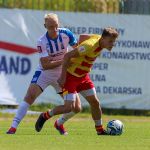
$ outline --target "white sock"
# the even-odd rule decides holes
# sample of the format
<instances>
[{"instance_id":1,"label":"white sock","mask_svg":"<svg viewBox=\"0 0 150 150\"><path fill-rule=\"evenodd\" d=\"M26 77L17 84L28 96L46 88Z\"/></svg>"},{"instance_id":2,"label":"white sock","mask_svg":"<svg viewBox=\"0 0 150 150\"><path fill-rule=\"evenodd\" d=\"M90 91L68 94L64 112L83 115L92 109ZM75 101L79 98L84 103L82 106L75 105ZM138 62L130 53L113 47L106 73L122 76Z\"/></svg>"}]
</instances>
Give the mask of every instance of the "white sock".
<instances>
[{"instance_id":1,"label":"white sock","mask_svg":"<svg viewBox=\"0 0 150 150\"><path fill-rule=\"evenodd\" d=\"M94 120L95 124L95 126L98 126L102 125L102 119L98 120Z\"/></svg>"},{"instance_id":2,"label":"white sock","mask_svg":"<svg viewBox=\"0 0 150 150\"><path fill-rule=\"evenodd\" d=\"M20 103L19 107L15 116L12 123L11 127L17 128L19 124L26 114L29 107L30 105L26 102L24 101Z\"/></svg>"},{"instance_id":3,"label":"white sock","mask_svg":"<svg viewBox=\"0 0 150 150\"><path fill-rule=\"evenodd\" d=\"M73 112L70 112L70 113L63 114L58 120L57 118L57 122L58 126L63 124L77 113Z\"/></svg>"}]
</instances>

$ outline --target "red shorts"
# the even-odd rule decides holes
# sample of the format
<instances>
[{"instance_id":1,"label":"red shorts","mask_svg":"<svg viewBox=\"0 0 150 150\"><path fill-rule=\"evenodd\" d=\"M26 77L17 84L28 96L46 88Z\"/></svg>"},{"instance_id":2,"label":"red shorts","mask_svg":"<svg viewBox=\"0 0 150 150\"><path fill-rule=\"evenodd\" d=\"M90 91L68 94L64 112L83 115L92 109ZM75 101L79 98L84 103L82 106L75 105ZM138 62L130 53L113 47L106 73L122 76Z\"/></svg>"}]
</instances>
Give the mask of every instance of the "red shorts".
<instances>
[{"instance_id":1,"label":"red shorts","mask_svg":"<svg viewBox=\"0 0 150 150\"><path fill-rule=\"evenodd\" d=\"M94 88L94 85L89 76L89 74L88 74L83 77L77 77L73 75L71 75L71 74L67 72L65 85L64 86L64 90L67 91L69 92L67 93L79 93L81 91L90 89Z\"/></svg>"}]
</instances>

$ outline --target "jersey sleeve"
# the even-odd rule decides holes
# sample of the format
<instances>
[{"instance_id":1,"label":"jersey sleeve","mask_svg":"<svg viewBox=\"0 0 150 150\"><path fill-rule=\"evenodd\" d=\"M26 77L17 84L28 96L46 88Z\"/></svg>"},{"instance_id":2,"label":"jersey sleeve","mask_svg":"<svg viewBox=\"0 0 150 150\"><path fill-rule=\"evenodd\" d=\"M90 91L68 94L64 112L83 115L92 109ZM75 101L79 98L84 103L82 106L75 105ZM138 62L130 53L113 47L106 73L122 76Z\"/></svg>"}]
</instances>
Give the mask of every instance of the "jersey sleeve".
<instances>
[{"instance_id":1,"label":"jersey sleeve","mask_svg":"<svg viewBox=\"0 0 150 150\"><path fill-rule=\"evenodd\" d=\"M37 48L40 58L43 57L47 57L48 55L48 53L43 44L41 40L38 40L37 43Z\"/></svg>"},{"instance_id":2,"label":"jersey sleeve","mask_svg":"<svg viewBox=\"0 0 150 150\"><path fill-rule=\"evenodd\" d=\"M72 46L76 44L77 44L77 40L74 34L68 29L66 29L66 34L68 35L69 39L69 45Z\"/></svg>"}]
</instances>

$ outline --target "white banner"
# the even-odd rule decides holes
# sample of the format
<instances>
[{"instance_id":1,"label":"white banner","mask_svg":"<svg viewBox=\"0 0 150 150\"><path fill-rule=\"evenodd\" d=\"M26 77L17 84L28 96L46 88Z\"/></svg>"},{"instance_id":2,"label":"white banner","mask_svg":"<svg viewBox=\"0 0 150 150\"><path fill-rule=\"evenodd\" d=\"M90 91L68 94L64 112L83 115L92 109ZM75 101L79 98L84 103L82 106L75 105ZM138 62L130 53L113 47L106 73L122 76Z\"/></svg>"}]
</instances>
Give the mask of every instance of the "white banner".
<instances>
[{"instance_id":1,"label":"white banner","mask_svg":"<svg viewBox=\"0 0 150 150\"><path fill-rule=\"evenodd\" d=\"M91 77L95 84L98 96L99 96L102 106L106 108L118 108L141 109L150 109L150 82L149 78L150 74L150 33L149 29L150 25L150 16L126 15L118 15L86 13L76 13L54 12L57 13L60 19L61 26L69 28L77 37L81 34L88 33L97 34L101 34L103 28L110 26L116 27L119 33L119 38L111 53L106 50L104 50L101 56L96 60L91 73ZM45 31L43 24L44 24L43 16L47 12L43 11L20 10L14 9L0 9L0 72L4 72L9 84L10 88L18 102L22 101L38 63L38 55L36 52L36 41ZM51 102L57 104L63 102L61 98L57 95L52 87L50 87L38 98L37 102ZM82 98L82 104L87 104L85 100Z\"/></svg>"}]
</instances>

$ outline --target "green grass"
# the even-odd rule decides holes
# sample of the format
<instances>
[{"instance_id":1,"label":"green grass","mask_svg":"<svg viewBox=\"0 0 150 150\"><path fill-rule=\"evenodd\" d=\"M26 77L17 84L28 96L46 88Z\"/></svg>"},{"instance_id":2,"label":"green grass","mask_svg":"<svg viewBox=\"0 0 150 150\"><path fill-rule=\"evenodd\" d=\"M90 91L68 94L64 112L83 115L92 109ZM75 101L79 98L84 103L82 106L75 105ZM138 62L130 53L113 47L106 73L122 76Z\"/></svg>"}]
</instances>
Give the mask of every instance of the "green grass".
<instances>
[{"instance_id":1,"label":"green grass","mask_svg":"<svg viewBox=\"0 0 150 150\"><path fill-rule=\"evenodd\" d=\"M79 114L65 124L65 126L70 134L66 136L62 136L58 134L53 127L53 124L56 118L52 119L51 122L47 121L43 129L40 133L35 132L34 128L34 124L36 120L37 116L26 116L23 121L20 125L16 134L14 135L9 135L5 134L11 123L13 116L11 115L7 115L3 114L0 118L0 150L150 150L150 117L146 117L124 116L103 116L104 126L108 120L115 119L119 119L124 123L125 127L125 132L120 136L97 136L94 129L94 124L89 114Z\"/></svg>"}]
</instances>

